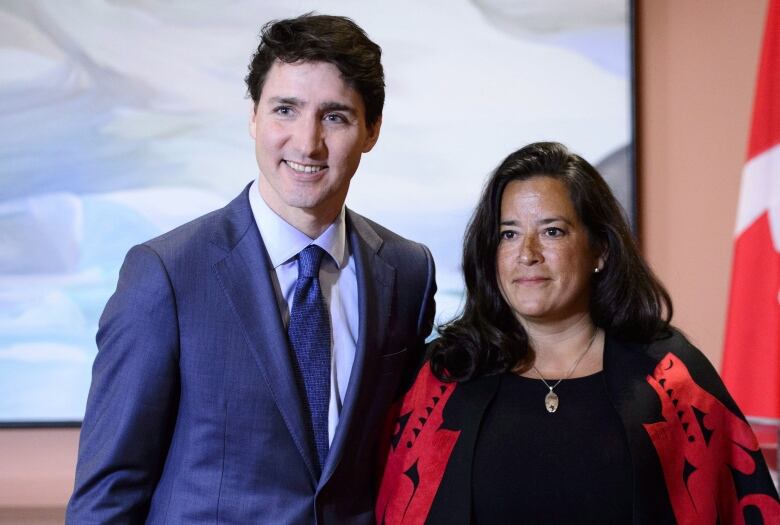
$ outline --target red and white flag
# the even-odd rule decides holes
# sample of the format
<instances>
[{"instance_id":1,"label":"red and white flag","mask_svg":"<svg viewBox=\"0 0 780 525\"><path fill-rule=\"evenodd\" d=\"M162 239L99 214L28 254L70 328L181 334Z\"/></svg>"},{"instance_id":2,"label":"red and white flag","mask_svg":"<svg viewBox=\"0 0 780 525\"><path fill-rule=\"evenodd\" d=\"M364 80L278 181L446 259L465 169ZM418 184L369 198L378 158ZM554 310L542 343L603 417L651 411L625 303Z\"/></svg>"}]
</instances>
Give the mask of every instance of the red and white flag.
<instances>
[{"instance_id":1,"label":"red and white flag","mask_svg":"<svg viewBox=\"0 0 780 525\"><path fill-rule=\"evenodd\" d=\"M743 412L754 421L780 424L780 0L770 0L765 30L754 103L752 124L746 164L743 169L735 237L732 276L722 370L723 379Z\"/></svg>"}]
</instances>

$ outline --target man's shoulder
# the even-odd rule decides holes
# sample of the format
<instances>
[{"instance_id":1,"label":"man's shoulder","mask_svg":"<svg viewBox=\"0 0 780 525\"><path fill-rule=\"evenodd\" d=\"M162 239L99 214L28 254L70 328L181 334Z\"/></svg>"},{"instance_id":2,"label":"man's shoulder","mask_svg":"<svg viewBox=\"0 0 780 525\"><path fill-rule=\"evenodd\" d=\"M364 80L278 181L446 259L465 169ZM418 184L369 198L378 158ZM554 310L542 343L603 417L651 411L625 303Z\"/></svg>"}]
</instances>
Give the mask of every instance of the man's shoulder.
<instances>
[{"instance_id":1,"label":"man's shoulder","mask_svg":"<svg viewBox=\"0 0 780 525\"><path fill-rule=\"evenodd\" d=\"M413 289L427 289L434 278L435 266L431 252L424 244L410 240L366 217L348 210L348 222L349 226L380 259L395 268L399 279Z\"/></svg>"},{"instance_id":2,"label":"man's shoulder","mask_svg":"<svg viewBox=\"0 0 780 525\"><path fill-rule=\"evenodd\" d=\"M418 242L409 239L370 219L352 210L347 209L347 214L350 225L362 236L370 242L370 237L376 236L376 239L381 240L383 250L392 249L399 249L403 251L410 251L422 255L428 251L424 245Z\"/></svg>"},{"instance_id":3,"label":"man's shoulder","mask_svg":"<svg viewBox=\"0 0 780 525\"><path fill-rule=\"evenodd\" d=\"M142 244L159 253L169 253L185 251L189 249L202 249L204 244L214 244L225 249L229 249L230 245L235 243L252 223L252 216L245 190L225 206L205 214L147 241Z\"/></svg>"}]
</instances>

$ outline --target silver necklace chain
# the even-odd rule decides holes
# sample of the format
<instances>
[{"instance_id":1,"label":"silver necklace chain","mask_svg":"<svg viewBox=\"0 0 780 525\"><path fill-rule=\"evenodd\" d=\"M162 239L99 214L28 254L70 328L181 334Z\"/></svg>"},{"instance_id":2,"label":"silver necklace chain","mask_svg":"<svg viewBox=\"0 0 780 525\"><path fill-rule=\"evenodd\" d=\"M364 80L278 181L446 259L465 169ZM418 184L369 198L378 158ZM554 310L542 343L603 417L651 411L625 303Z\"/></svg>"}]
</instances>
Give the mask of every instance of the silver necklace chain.
<instances>
[{"instance_id":1,"label":"silver necklace chain","mask_svg":"<svg viewBox=\"0 0 780 525\"><path fill-rule=\"evenodd\" d=\"M558 395L554 393L554 389L564 380L569 379L576 369L578 365L588 352L592 346L598 332L598 328L595 328L593 333L585 350L575 361L565 376L557 381L554 385L550 385L546 379L534 364L532 367L549 391L545 398L545 406L550 413L553 413L558 409L559 401Z\"/></svg>"}]
</instances>

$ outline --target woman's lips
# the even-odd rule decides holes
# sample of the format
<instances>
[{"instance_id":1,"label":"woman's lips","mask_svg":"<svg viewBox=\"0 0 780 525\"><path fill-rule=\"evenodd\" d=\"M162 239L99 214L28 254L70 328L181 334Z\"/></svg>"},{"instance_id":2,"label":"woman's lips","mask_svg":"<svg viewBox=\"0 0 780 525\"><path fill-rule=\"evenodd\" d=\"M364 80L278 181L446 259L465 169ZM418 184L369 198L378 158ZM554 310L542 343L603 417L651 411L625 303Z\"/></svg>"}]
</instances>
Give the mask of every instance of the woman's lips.
<instances>
[{"instance_id":1,"label":"woman's lips","mask_svg":"<svg viewBox=\"0 0 780 525\"><path fill-rule=\"evenodd\" d=\"M515 279L515 282L519 284L528 285L540 284L549 281L549 278L538 276L532 276L528 277L522 277Z\"/></svg>"}]
</instances>

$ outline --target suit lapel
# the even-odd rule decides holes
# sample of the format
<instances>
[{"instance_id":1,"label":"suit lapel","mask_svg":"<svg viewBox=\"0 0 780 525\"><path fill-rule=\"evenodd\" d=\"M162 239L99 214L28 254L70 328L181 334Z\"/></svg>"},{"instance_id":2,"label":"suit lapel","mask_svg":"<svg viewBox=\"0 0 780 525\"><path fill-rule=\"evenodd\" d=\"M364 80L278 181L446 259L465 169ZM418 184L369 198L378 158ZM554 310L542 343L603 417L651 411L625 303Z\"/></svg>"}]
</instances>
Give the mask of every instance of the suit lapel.
<instances>
[{"instance_id":1,"label":"suit lapel","mask_svg":"<svg viewBox=\"0 0 780 525\"><path fill-rule=\"evenodd\" d=\"M245 339L276 403L295 444L302 456L315 483L319 476L319 468L315 460L310 437L305 430L305 417L302 400L297 388L286 334L281 320L271 277L272 268L265 247L253 218L246 190L228 206L230 226L216 234L212 242L228 250L228 255L212 266L244 333Z\"/></svg>"},{"instance_id":2,"label":"suit lapel","mask_svg":"<svg viewBox=\"0 0 780 525\"><path fill-rule=\"evenodd\" d=\"M341 461L346 445L350 441L349 434L360 430L354 420L366 411L365 405L371 401L371 388L379 371L379 362L381 358L382 342L386 340L386 334L395 284L395 268L387 263L378 253L383 241L365 220L359 215L347 210L347 229L351 252L355 259L359 308L359 330L355 358L346 395L335 434L319 485L321 487L325 485Z\"/></svg>"}]
</instances>

